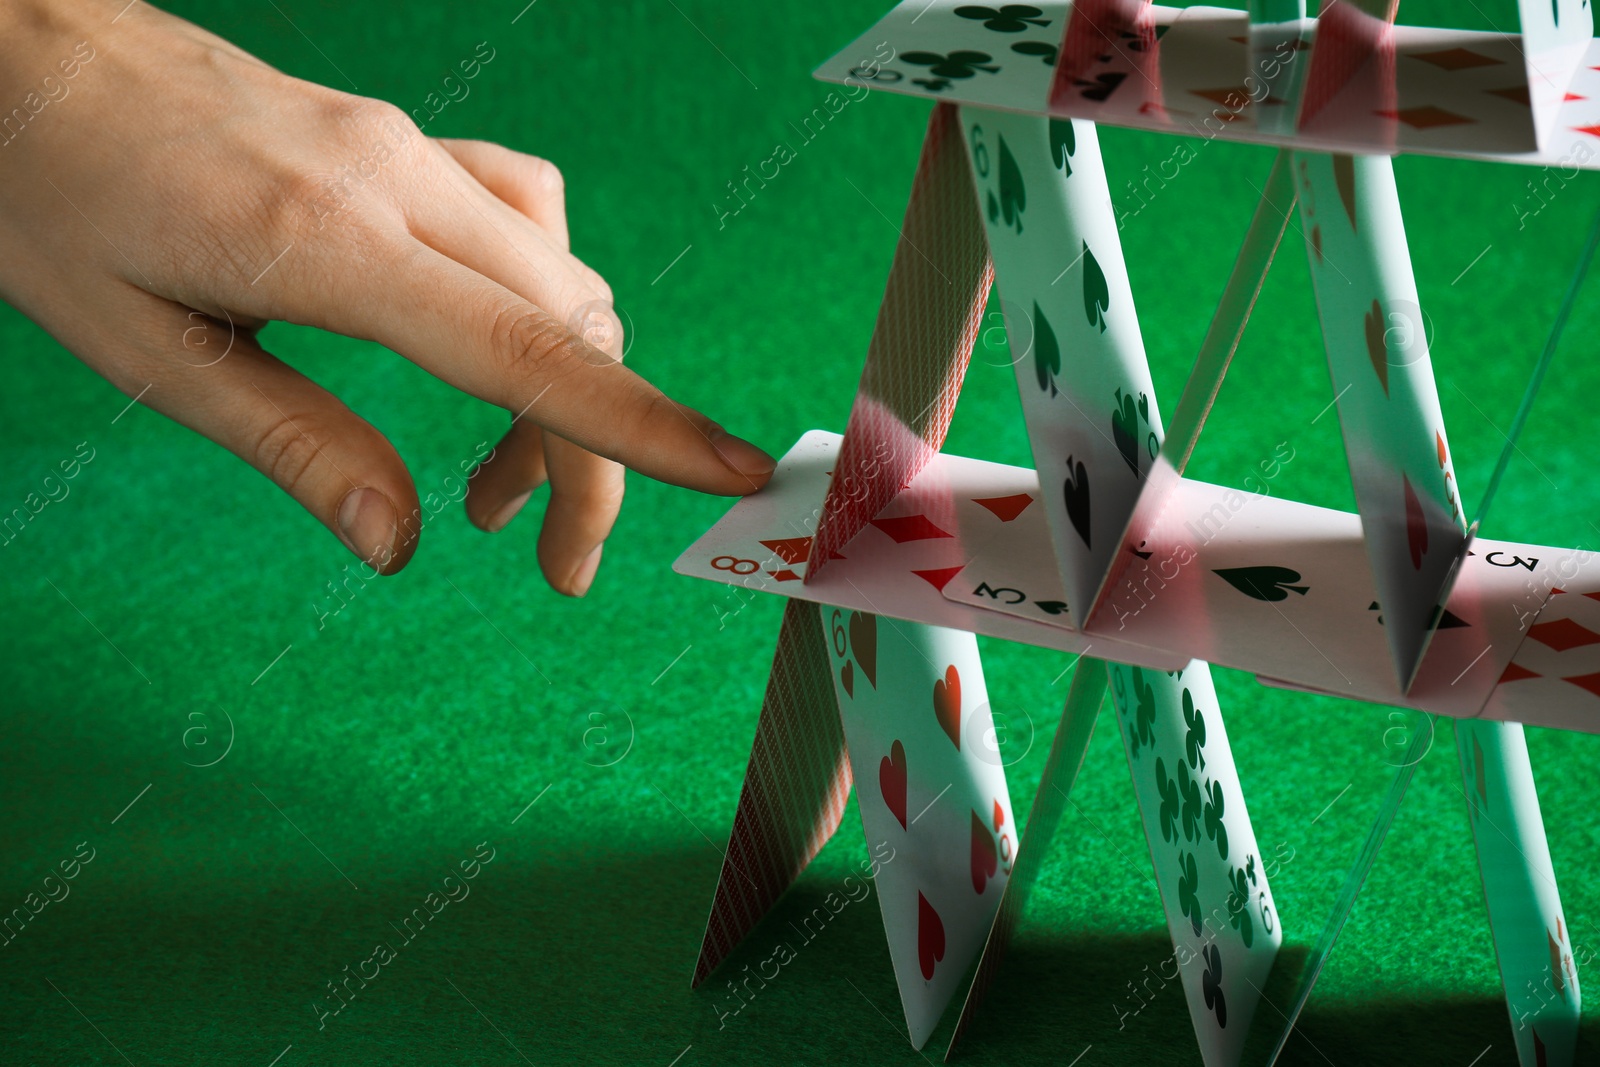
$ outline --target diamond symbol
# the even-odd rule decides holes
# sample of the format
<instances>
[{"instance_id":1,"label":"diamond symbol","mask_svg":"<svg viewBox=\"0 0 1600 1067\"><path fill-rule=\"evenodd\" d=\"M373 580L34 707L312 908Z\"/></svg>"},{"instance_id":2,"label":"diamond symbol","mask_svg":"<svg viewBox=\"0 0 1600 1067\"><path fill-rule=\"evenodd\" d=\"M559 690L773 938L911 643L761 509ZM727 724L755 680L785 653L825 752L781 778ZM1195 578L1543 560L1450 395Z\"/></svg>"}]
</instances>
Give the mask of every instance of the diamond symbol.
<instances>
[{"instance_id":1,"label":"diamond symbol","mask_svg":"<svg viewBox=\"0 0 1600 1067\"><path fill-rule=\"evenodd\" d=\"M1449 125L1474 123L1476 120L1430 105L1400 109L1395 111L1381 110L1375 113L1383 117L1397 120L1415 129L1427 129Z\"/></svg>"},{"instance_id":2,"label":"diamond symbol","mask_svg":"<svg viewBox=\"0 0 1600 1067\"><path fill-rule=\"evenodd\" d=\"M924 515L910 516L871 520L871 524L889 536L898 543L935 538L948 538L954 536L939 528Z\"/></svg>"},{"instance_id":3,"label":"diamond symbol","mask_svg":"<svg viewBox=\"0 0 1600 1067\"><path fill-rule=\"evenodd\" d=\"M758 543L771 550L783 563L792 564L806 563L813 538L808 536L776 540L764 540Z\"/></svg>"},{"instance_id":4,"label":"diamond symbol","mask_svg":"<svg viewBox=\"0 0 1600 1067\"><path fill-rule=\"evenodd\" d=\"M1487 90L1490 95L1495 95L1524 106L1530 106L1530 99L1528 87L1524 84L1501 89Z\"/></svg>"},{"instance_id":5,"label":"diamond symbol","mask_svg":"<svg viewBox=\"0 0 1600 1067\"><path fill-rule=\"evenodd\" d=\"M1529 628L1529 637L1559 652L1564 652L1574 648L1592 644L1600 643L1600 635L1592 631L1571 619L1561 619L1537 624Z\"/></svg>"},{"instance_id":6,"label":"diamond symbol","mask_svg":"<svg viewBox=\"0 0 1600 1067\"><path fill-rule=\"evenodd\" d=\"M1453 71L1498 64L1502 61L1464 48L1457 47L1438 51L1413 54L1413 58L1429 63L1445 70Z\"/></svg>"},{"instance_id":7,"label":"diamond symbol","mask_svg":"<svg viewBox=\"0 0 1600 1067\"><path fill-rule=\"evenodd\" d=\"M1525 679L1541 677L1540 675L1513 662L1508 664L1498 683L1503 684Z\"/></svg>"},{"instance_id":8,"label":"diamond symbol","mask_svg":"<svg viewBox=\"0 0 1600 1067\"><path fill-rule=\"evenodd\" d=\"M1003 522L1009 522L1013 520L1034 501L1034 497L1026 492L1009 496L981 499L974 499L973 502L987 509Z\"/></svg>"},{"instance_id":9,"label":"diamond symbol","mask_svg":"<svg viewBox=\"0 0 1600 1067\"><path fill-rule=\"evenodd\" d=\"M1600 672L1586 675L1562 679L1586 690L1597 696L1600 696Z\"/></svg>"},{"instance_id":10,"label":"diamond symbol","mask_svg":"<svg viewBox=\"0 0 1600 1067\"><path fill-rule=\"evenodd\" d=\"M941 591L948 582L964 569L964 565L954 567L925 570L915 570L910 572L926 581L936 589Z\"/></svg>"}]
</instances>

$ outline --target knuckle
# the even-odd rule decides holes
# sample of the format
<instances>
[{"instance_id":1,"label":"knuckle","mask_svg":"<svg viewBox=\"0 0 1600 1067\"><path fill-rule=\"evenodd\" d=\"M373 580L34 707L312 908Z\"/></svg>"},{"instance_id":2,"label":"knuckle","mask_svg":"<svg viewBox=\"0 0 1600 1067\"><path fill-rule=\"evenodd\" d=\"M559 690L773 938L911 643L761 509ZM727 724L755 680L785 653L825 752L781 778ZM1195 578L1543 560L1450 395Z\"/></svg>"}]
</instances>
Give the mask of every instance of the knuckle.
<instances>
[{"instance_id":1,"label":"knuckle","mask_svg":"<svg viewBox=\"0 0 1600 1067\"><path fill-rule=\"evenodd\" d=\"M274 417L258 436L252 447L251 460L257 468L283 490L296 497L321 458L321 443L317 440L319 430L314 421L304 417L297 420L286 414L276 412Z\"/></svg>"},{"instance_id":2,"label":"knuckle","mask_svg":"<svg viewBox=\"0 0 1600 1067\"><path fill-rule=\"evenodd\" d=\"M579 354L582 344L576 337L548 315L537 309L513 305L498 311L492 320L490 348L500 361L500 369L509 381L522 384L536 377L546 378Z\"/></svg>"},{"instance_id":3,"label":"knuckle","mask_svg":"<svg viewBox=\"0 0 1600 1067\"><path fill-rule=\"evenodd\" d=\"M590 299L575 307L566 320L568 330L587 345L605 352L614 357L621 352L623 344L623 326L610 301L606 299Z\"/></svg>"},{"instance_id":4,"label":"knuckle","mask_svg":"<svg viewBox=\"0 0 1600 1067\"><path fill-rule=\"evenodd\" d=\"M564 196L565 183L563 174L555 164L541 157L527 156L525 166L526 173L525 180L534 194L542 200L555 200Z\"/></svg>"}]
</instances>

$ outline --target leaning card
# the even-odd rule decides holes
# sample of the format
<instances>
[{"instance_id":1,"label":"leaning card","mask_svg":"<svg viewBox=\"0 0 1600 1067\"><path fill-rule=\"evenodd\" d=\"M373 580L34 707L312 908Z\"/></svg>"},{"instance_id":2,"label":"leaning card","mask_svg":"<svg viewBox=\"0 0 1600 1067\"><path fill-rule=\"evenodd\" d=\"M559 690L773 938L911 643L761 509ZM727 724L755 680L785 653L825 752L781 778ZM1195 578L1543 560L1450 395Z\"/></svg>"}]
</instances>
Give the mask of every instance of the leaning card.
<instances>
[{"instance_id":1,"label":"leaning card","mask_svg":"<svg viewBox=\"0 0 1600 1067\"><path fill-rule=\"evenodd\" d=\"M1283 937L1278 916L1237 774L1208 665L1195 660L1180 672L1155 672L1113 663L1110 667L1111 684L1142 819L1175 952L1173 962L1181 980L1206 1067L1233 1067L1239 1063L1250 1025Z\"/></svg>"},{"instance_id":2,"label":"leaning card","mask_svg":"<svg viewBox=\"0 0 1600 1067\"><path fill-rule=\"evenodd\" d=\"M1016 834L1004 768L990 740L993 727L975 636L968 633L823 605L819 606L828 641L835 686L866 836L877 867L876 879L887 937L913 1047L921 1048L984 945L1015 857Z\"/></svg>"}]
</instances>

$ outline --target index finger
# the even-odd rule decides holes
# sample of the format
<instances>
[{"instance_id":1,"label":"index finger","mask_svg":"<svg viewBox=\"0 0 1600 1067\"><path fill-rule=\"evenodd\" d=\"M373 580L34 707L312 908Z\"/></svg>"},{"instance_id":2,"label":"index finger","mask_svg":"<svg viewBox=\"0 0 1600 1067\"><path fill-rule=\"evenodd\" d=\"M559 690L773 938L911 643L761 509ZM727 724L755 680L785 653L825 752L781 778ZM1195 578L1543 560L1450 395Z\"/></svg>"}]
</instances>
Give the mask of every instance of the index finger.
<instances>
[{"instance_id":1,"label":"index finger","mask_svg":"<svg viewBox=\"0 0 1600 1067\"><path fill-rule=\"evenodd\" d=\"M376 276L363 309L349 309L359 332L398 352L451 385L536 423L584 448L660 481L718 495L743 495L757 490L767 481L776 463L771 456L688 406L678 404L618 360L572 333L553 315L484 276L415 240L391 270Z\"/></svg>"}]
</instances>

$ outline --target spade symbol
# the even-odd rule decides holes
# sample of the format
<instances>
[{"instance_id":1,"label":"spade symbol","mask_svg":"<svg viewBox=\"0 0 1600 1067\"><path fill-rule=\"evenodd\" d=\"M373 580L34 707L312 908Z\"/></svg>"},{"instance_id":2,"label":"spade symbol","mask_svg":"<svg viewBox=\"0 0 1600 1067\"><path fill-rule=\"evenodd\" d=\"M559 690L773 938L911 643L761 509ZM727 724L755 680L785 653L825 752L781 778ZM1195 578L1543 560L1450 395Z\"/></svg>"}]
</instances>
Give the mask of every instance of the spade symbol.
<instances>
[{"instance_id":1,"label":"spade symbol","mask_svg":"<svg viewBox=\"0 0 1600 1067\"><path fill-rule=\"evenodd\" d=\"M1070 156L1075 152L1075 129L1071 120L1067 119L1052 118L1049 122L1049 136L1052 161L1057 168L1063 170L1065 178L1071 176Z\"/></svg>"},{"instance_id":2,"label":"spade symbol","mask_svg":"<svg viewBox=\"0 0 1600 1067\"><path fill-rule=\"evenodd\" d=\"M1106 313L1109 308L1109 287L1104 274L1088 245L1084 241L1082 259L1084 264L1083 279L1083 295L1085 312L1090 325L1099 327L1102 334L1106 328Z\"/></svg>"},{"instance_id":3,"label":"spade symbol","mask_svg":"<svg viewBox=\"0 0 1600 1067\"><path fill-rule=\"evenodd\" d=\"M1054 397L1058 391L1053 377L1060 372L1060 353L1057 340L1047 318L1036 301L1033 308L1034 344L1034 357L1036 376L1041 392L1046 390Z\"/></svg>"},{"instance_id":4,"label":"spade symbol","mask_svg":"<svg viewBox=\"0 0 1600 1067\"><path fill-rule=\"evenodd\" d=\"M1021 171L1002 133L999 137L999 203L1006 224L1013 227L1019 235L1022 231L1022 214L1026 207L1026 191ZM991 205L991 222L993 219L993 209Z\"/></svg>"},{"instance_id":5,"label":"spade symbol","mask_svg":"<svg viewBox=\"0 0 1600 1067\"><path fill-rule=\"evenodd\" d=\"M1085 465L1069 456L1066 462L1068 475L1064 483L1064 503L1071 523L1085 543L1086 548L1090 547L1090 492L1089 481Z\"/></svg>"},{"instance_id":6,"label":"spade symbol","mask_svg":"<svg viewBox=\"0 0 1600 1067\"><path fill-rule=\"evenodd\" d=\"M1139 476L1138 457L1138 415L1135 400L1131 394L1125 395L1119 387L1115 394L1117 403L1112 416L1112 425L1114 442L1134 475Z\"/></svg>"},{"instance_id":7,"label":"spade symbol","mask_svg":"<svg viewBox=\"0 0 1600 1067\"><path fill-rule=\"evenodd\" d=\"M1218 569L1214 572L1244 594L1261 601L1276 602L1287 600L1289 590L1303 596L1308 592L1309 586L1293 584L1303 581L1300 573L1289 568L1274 566L1247 567Z\"/></svg>"}]
</instances>

